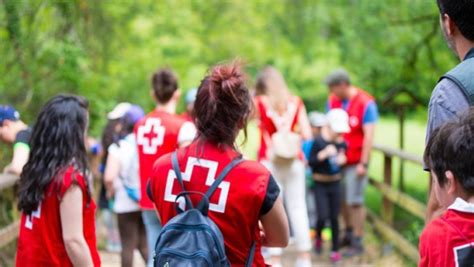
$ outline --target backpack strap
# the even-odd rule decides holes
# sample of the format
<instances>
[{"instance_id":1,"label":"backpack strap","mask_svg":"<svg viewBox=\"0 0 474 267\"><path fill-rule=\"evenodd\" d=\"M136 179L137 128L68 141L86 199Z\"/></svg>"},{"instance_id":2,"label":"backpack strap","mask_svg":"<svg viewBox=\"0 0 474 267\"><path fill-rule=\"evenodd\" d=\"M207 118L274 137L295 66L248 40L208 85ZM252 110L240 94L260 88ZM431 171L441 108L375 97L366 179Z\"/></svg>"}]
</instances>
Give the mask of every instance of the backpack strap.
<instances>
[{"instance_id":1,"label":"backpack strap","mask_svg":"<svg viewBox=\"0 0 474 267\"><path fill-rule=\"evenodd\" d=\"M205 194L205 198L206 196L209 201L213 194L220 184L234 167L244 161L241 156L239 156L231 161L221 172L219 175ZM205 207L206 203L204 200L201 200L197 207L197 209L201 210L207 210L208 208L209 207Z\"/></svg>"},{"instance_id":2,"label":"backpack strap","mask_svg":"<svg viewBox=\"0 0 474 267\"><path fill-rule=\"evenodd\" d=\"M254 240L251 246L249 254L247 260L245 264L245 267L251 267L253 263L256 249L256 243Z\"/></svg>"},{"instance_id":3,"label":"backpack strap","mask_svg":"<svg viewBox=\"0 0 474 267\"><path fill-rule=\"evenodd\" d=\"M464 60L454 68L447 73L441 77L440 81L445 78L450 80L456 84L461 90L464 94L469 103L470 106L474 106L474 81L473 77L474 73L474 48L472 48L467 54Z\"/></svg>"},{"instance_id":4,"label":"backpack strap","mask_svg":"<svg viewBox=\"0 0 474 267\"><path fill-rule=\"evenodd\" d=\"M179 164L177 155L177 151L174 151L172 155L172 166L179 183L183 192L185 191L184 184L181 171L179 167ZM178 195L177 200L180 196L184 196L186 204L186 209L192 209L193 207L191 200L189 197L189 194L181 194L183 195Z\"/></svg>"}]
</instances>

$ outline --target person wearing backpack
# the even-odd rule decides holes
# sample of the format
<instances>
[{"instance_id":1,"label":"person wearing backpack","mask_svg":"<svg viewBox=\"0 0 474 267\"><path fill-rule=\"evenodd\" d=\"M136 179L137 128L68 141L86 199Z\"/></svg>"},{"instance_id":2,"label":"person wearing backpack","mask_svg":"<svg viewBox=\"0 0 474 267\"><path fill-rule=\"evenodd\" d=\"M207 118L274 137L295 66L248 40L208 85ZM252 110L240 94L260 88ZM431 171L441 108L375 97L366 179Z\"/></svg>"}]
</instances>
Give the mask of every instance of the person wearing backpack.
<instances>
[{"instance_id":1,"label":"person wearing backpack","mask_svg":"<svg viewBox=\"0 0 474 267\"><path fill-rule=\"evenodd\" d=\"M463 267L474 266L474 166L472 158L474 151L474 107L469 112L434 130L428 142L424 157L433 177L432 190L438 202L445 211L438 217L432 220L425 228L420 237L419 250L420 256L419 267Z\"/></svg>"},{"instance_id":2,"label":"person wearing backpack","mask_svg":"<svg viewBox=\"0 0 474 267\"><path fill-rule=\"evenodd\" d=\"M312 139L311 127L304 104L301 99L293 95L289 91L282 75L274 67L267 67L262 70L257 79L257 91L263 93L256 97L255 101L261 136L261 143L257 158L271 171L282 188L286 206L294 236L295 245L298 252L296 267L302 267L311 266L310 256L311 244L310 229L305 196L305 158L302 149L302 141ZM270 249L272 265L281 267L281 249Z\"/></svg>"},{"instance_id":3,"label":"person wearing backpack","mask_svg":"<svg viewBox=\"0 0 474 267\"><path fill-rule=\"evenodd\" d=\"M122 246L121 257L121 267L129 267L133 266L133 262L134 250L137 249L145 261L148 259L148 250L146 237L146 233L139 205L140 195L140 185L138 159L138 155L135 138L133 131L135 123L144 116L144 112L139 106L125 103L125 109L116 109L108 115L114 112L119 121L117 126L118 130L118 140L109 146L104 178L108 198L113 200L113 210L117 215L120 238Z\"/></svg>"},{"instance_id":4,"label":"person wearing backpack","mask_svg":"<svg viewBox=\"0 0 474 267\"><path fill-rule=\"evenodd\" d=\"M286 247L289 237L289 228L278 185L268 170L262 165L256 162L242 159L241 153L237 150L236 139L240 130L246 129L247 121L251 113L252 99L249 91L245 84L244 75L239 65L235 63L228 65L218 65L204 78L199 87L195 104L195 121L198 132L196 140L186 148L182 148L157 160L154 166L148 189L148 193L164 226L156 244L155 253L155 266L265 266L261 250L261 246L274 247Z\"/></svg>"},{"instance_id":5,"label":"person wearing backpack","mask_svg":"<svg viewBox=\"0 0 474 267\"><path fill-rule=\"evenodd\" d=\"M447 122L460 117L469 107L474 105L474 5L474 1L470 0L437 0L440 14L440 19L442 31L449 47L462 62L441 77L438 82L432 93L429 105L428 116L428 122L426 134L426 142L430 139L431 133L437 128ZM427 206L427 212L426 221L427 223L441 214L444 210L438 202L431 189ZM427 163L425 161L424 169L428 171Z\"/></svg>"}]
</instances>

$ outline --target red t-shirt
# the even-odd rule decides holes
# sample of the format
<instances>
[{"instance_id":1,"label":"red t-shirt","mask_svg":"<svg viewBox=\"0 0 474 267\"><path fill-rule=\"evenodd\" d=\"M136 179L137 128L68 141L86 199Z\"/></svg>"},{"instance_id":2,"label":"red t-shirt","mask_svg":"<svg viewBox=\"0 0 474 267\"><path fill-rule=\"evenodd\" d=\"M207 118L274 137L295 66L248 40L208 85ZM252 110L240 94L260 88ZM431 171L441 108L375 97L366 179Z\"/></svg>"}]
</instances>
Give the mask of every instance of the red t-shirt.
<instances>
[{"instance_id":1,"label":"red t-shirt","mask_svg":"<svg viewBox=\"0 0 474 267\"><path fill-rule=\"evenodd\" d=\"M137 141L139 160L139 164L141 188L140 208L147 210L153 210L153 204L146 194L146 188L151 172L153 165L158 158L177 149L178 145L178 138L181 127L186 121L179 116L161 111L155 110L148 114L135 125L135 134Z\"/></svg>"},{"instance_id":2,"label":"red t-shirt","mask_svg":"<svg viewBox=\"0 0 474 267\"><path fill-rule=\"evenodd\" d=\"M424 229L420 238L419 250L420 258L419 267L455 267L474 266L474 204L465 202L463 199L458 198L441 217L434 220Z\"/></svg>"},{"instance_id":3,"label":"red t-shirt","mask_svg":"<svg viewBox=\"0 0 474 267\"><path fill-rule=\"evenodd\" d=\"M291 123L289 128L295 132L299 130L297 129L298 123L298 115L303 105L303 103L301 99L297 97L293 97L290 99L287 112L282 116L278 115L275 111L271 110L265 100L265 96L258 96L255 100L259 116L259 127L261 135L261 140L260 147L258 151L258 161L268 160L268 151L272 135L277 132L276 122L281 122L283 127L287 127L287 123ZM302 150L299 158L302 160L304 157Z\"/></svg>"},{"instance_id":4,"label":"red t-shirt","mask_svg":"<svg viewBox=\"0 0 474 267\"><path fill-rule=\"evenodd\" d=\"M210 199L210 209L209 216L217 225L223 234L225 243L226 255L233 266L243 265L247 259L252 243L256 241L256 250L254 266L264 266L264 260L261 254L261 243L258 224L264 202L266 203L268 195L272 194L274 201L280 192L269 193L267 189L273 186L274 181L269 172L261 164L251 161L244 161L238 165L230 172ZM205 193L220 173L238 154L233 149L220 149L216 146L209 143L199 146L196 141L188 147L178 151L178 159L180 168L183 173L184 185L187 191L197 191ZM181 190L172 167L171 153L159 159L155 164L150 184L150 193L164 225L177 214L174 204L177 196ZM190 196L195 206L200 201L199 197Z\"/></svg>"},{"instance_id":5,"label":"red t-shirt","mask_svg":"<svg viewBox=\"0 0 474 267\"><path fill-rule=\"evenodd\" d=\"M69 266L73 266L67 254L62 235L60 208L61 199L69 188L74 184L78 185L81 189L83 193L83 229L84 237L89 247L93 260L94 266L100 266L100 259L96 244L95 217L96 206L93 199L88 194L85 178L77 171L73 167L69 167L62 177L55 180L47 187L44 197L40 204L39 208L29 216L22 213L16 260L16 267L47 267L56 266L60 267Z\"/></svg>"}]
</instances>

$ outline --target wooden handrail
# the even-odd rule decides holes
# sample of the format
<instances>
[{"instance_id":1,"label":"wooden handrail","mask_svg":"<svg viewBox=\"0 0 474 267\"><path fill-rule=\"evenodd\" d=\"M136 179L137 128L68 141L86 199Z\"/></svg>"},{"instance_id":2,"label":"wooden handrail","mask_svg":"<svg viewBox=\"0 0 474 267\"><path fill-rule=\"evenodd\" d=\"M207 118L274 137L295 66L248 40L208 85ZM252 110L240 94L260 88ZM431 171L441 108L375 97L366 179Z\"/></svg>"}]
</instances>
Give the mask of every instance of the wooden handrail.
<instances>
[{"instance_id":1,"label":"wooden handrail","mask_svg":"<svg viewBox=\"0 0 474 267\"><path fill-rule=\"evenodd\" d=\"M17 238L19 233L19 229L20 221L16 221L1 229L0 230L0 248L1 248L13 241Z\"/></svg>"},{"instance_id":2,"label":"wooden handrail","mask_svg":"<svg viewBox=\"0 0 474 267\"><path fill-rule=\"evenodd\" d=\"M412 244L401 235L389 225L382 220L378 218L375 214L368 210L368 218L372 223L373 227L387 239L391 243L395 245L402 253L415 262L419 262L419 255L417 247Z\"/></svg>"},{"instance_id":3,"label":"wooden handrail","mask_svg":"<svg viewBox=\"0 0 474 267\"><path fill-rule=\"evenodd\" d=\"M377 188L379 192L387 198L393 203L396 204L421 219L425 220L426 205L423 204L409 195L394 189L370 177L369 179L370 184Z\"/></svg>"},{"instance_id":4,"label":"wooden handrail","mask_svg":"<svg viewBox=\"0 0 474 267\"><path fill-rule=\"evenodd\" d=\"M420 156L407 152L397 149L392 148L378 144L374 144L373 149L376 151L382 152L384 155L392 157L397 157L403 160L412 162L419 165L423 165L423 160Z\"/></svg>"}]
</instances>

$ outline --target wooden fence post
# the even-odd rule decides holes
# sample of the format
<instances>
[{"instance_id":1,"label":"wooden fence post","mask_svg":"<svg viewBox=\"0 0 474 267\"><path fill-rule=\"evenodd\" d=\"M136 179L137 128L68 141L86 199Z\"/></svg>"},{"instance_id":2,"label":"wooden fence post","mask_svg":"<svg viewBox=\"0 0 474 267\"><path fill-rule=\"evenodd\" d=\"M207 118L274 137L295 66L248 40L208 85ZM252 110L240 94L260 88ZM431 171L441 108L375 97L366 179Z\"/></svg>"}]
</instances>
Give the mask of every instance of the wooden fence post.
<instances>
[{"instance_id":1,"label":"wooden fence post","mask_svg":"<svg viewBox=\"0 0 474 267\"><path fill-rule=\"evenodd\" d=\"M383 204L381 214L383 219L387 224L392 225L393 219L393 203L385 196L383 196ZM392 158L390 155L384 154L384 182L387 186L392 187Z\"/></svg>"}]
</instances>

